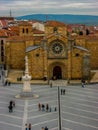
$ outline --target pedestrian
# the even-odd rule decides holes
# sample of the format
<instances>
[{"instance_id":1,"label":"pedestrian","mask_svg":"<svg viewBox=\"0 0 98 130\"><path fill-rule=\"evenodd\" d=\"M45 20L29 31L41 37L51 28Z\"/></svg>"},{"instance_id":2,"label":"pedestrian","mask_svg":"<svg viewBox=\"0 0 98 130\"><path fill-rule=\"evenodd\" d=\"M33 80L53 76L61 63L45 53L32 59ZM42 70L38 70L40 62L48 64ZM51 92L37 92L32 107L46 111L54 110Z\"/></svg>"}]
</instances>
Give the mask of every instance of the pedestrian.
<instances>
[{"instance_id":1,"label":"pedestrian","mask_svg":"<svg viewBox=\"0 0 98 130\"><path fill-rule=\"evenodd\" d=\"M84 79L83 79L81 80L82 86L84 89L85 81Z\"/></svg>"},{"instance_id":2,"label":"pedestrian","mask_svg":"<svg viewBox=\"0 0 98 130\"><path fill-rule=\"evenodd\" d=\"M42 104L38 103L38 108L40 112L41 109L41 105Z\"/></svg>"},{"instance_id":3,"label":"pedestrian","mask_svg":"<svg viewBox=\"0 0 98 130\"><path fill-rule=\"evenodd\" d=\"M8 86L10 86L11 82L9 80L8 82Z\"/></svg>"},{"instance_id":4,"label":"pedestrian","mask_svg":"<svg viewBox=\"0 0 98 130\"><path fill-rule=\"evenodd\" d=\"M57 108L55 106L54 111L57 111Z\"/></svg>"},{"instance_id":5,"label":"pedestrian","mask_svg":"<svg viewBox=\"0 0 98 130\"><path fill-rule=\"evenodd\" d=\"M8 82L7 81L6 79L4 86L5 85L6 86Z\"/></svg>"},{"instance_id":6,"label":"pedestrian","mask_svg":"<svg viewBox=\"0 0 98 130\"><path fill-rule=\"evenodd\" d=\"M13 101L11 100L9 104L12 106L13 105Z\"/></svg>"},{"instance_id":7,"label":"pedestrian","mask_svg":"<svg viewBox=\"0 0 98 130\"><path fill-rule=\"evenodd\" d=\"M25 130L28 130L27 124L25 124Z\"/></svg>"},{"instance_id":8,"label":"pedestrian","mask_svg":"<svg viewBox=\"0 0 98 130\"><path fill-rule=\"evenodd\" d=\"M52 82L50 82L50 88L52 88Z\"/></svg>"},{"instance_id":9,"label":"pedestrian","mask_svg":"<svg viewBox=\"0 0 98 130\"><path fill-rule=\"evenodd\" d=\"M82 86L84 89L84 83L82 81Z\"/></svg>"},{"instance_id":10,"label":"pedestrian","mask_svg":"<svg viewBox=\"0 0 98 130\"><path fill-rule=\"evenodd\" d=\"M44 130L48 130L48 127L46 125Z\"/></svg>"},{"instance_id":11,"label":"pedestrian","mask_svg":"<svg viewBox=\"0 0 98 130\"><path fill-rule=\"evenodd\" d=\"M43 130L45 130L43 126L42 129Z\"/></svg>"},{"instance_id":12,"label":"pedestrian","mask_svg":"<svg viewBox=\"0 0 98 130\"><path fill-rule=\"evenodd\" d=\"M61 88L61 96L63 91Z\"/></svg>"},{"instance_id":13,"label":"pedestrian","mask_svg":"<svg viewBox=\"0 0 98 130\"><path fill-rule=\"evenodd\" d=\"M0 74L0 78L1 80L1 76Z\"/></svg>"},{"instance_id":14,"label":"pedestrian","mask_svg":"<svg viewBox=\"0 0 98 130\"><path fill-rule=\"evenodd\" d=\"M45 106L46 105L42 104L42 111L45 111Z\"/></svg>"},{"instance_id":15,"label":"pedestrian","mask_svg":"<svg viewBox=\"0 0 98 130\"><path fill-rule=\"evenodd\" d=\"M49 105L47 104L46 104L46 111L47 113L49 109Z\"/></svg>"},{"instance_id":16,"label":"pedestrian","mask_svg":"<svg viewBox=\"0 0 98 130\"><path fill-rule=\"evenodd\" d=\"M9 108L9 112L13 112L13 107L14 106L10 105L7 107Z\"/></svg>"},{"instance_id":17,"label":"pedestrian","mask_svg":"<svg viewBox=\"0 0 98 130\"><path fill-rule=\"evenodd\" d=\"M65 95L65 91L67 90L63 89L63 95Z\"/></svg>"},{"instance_id":18,"label":"pedestrian","mask_svg":"<svg viewBox=\"0 0 98 130\"><path fill-rule=\"evenodd\" d=\"M31 123L29 123L28 128L28 130L31 130Z\"/></svg>"}]
</instances>

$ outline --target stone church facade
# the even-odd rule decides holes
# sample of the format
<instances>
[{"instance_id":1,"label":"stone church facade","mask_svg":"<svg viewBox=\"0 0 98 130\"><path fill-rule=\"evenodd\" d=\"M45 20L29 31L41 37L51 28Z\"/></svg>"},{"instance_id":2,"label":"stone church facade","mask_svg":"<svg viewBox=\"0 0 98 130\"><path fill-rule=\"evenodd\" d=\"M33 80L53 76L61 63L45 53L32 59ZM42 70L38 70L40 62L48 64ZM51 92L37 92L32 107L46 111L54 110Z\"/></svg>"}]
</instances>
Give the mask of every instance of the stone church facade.
<instances>
[{"instance_id":1,"label":"stone church facade","mask_svg":"<svg viewBox=\"0 0 98 130\"><path fill-rule=\"evenodd\" d=\"M19 27L19 36L10 37L7 41L5 48L5 55L6 53L5 61L6 67L10 72L10 69L17 69L24 70L25 68L25 55L27 55L28 56L29 72L32 77L32 79L68 79L66 80L75 79L79 79L83 78L88 79L90 78L90 70L93 69L98 69L98 61L97 59L98 55L98 51L96 51L98 48L98 40L96 37L94 38L87 36L67 36L67 29L66 24L55 21L49 21L45 24L45 28L44 37L43 35L39 35L35 36L33 33L32 29L32 25L26 22L20 24Z\"/></svg>"}]
</instances>

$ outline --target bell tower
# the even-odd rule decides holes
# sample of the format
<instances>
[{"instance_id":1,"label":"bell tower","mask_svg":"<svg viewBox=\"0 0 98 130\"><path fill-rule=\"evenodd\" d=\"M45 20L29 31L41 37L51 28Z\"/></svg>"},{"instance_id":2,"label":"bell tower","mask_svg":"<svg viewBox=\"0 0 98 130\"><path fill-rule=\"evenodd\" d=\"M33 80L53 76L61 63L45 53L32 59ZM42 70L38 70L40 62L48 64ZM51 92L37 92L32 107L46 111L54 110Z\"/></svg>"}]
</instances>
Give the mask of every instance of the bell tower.
<instances>
[{"instance_id":1,"label":"bell tower","mask_svg":"<svg viewBox=\"0 0 98 130\"><path fill-rule=\"evenodd\" d=\"M19 35L22 36L32 36L33 34L32 28L32 24L30 24L30 23L26 21L22 21L19 25Z\"/></svg>"}]
</instances>

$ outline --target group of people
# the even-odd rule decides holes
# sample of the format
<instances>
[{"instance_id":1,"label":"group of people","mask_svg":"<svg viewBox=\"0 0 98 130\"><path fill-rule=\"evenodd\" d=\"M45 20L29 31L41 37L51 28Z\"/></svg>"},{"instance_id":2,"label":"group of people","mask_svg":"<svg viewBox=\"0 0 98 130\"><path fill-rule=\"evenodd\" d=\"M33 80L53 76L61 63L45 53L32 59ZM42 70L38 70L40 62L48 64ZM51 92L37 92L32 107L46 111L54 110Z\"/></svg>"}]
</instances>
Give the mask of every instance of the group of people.
<instances>
[{"instance_id":1,"label":"group of people","mask_svg":"<svg viewBox=\"0 0 98 130\"><path fill-rule=\"evenodd\" d=\"M10 101L8 108L9 108L9 112L13 112L13 108L15 107L15 101Z\"/></svg>"},{"instance_id":2,"label":"group of people","mask_svg":"<svg viewBox=\"0 0 98 130\"><path fill-rule=\"evenodd\" d=\"M51 106L50 108L48 102L46 105L38 103L38 109L39 111L43 110L41 111L51 112ZM57 111L57 108L55 106L54 111Z\"/></svg>"},{"instance_id":3,"label":"group of people","mask_svg":"<svg viewBox=\"0 0 98 130\"><path fill-rule=\"evenodd\" d=\"M46 126L41 128L43 129L41 130L48 130L48 127Z\"/></svg>"},{"instance_id":4,"label":"group of people","mask_svg":"<svg viewBox=\"0 0 98 130\"><path fill-rule=\"evenodd\" d=\"M22 79L22 77L18 77L17 80L17 81L21 81Z\"/></svg>"},{"instance_id":5,"label":"group of people","mask_svg":"<svg viewBox=\"0 0 98 130\"><path fill-rule=\"evenodd\" d=\"M25 130L31 130L31 123L27 124L25 124Z\"/></svg>"},{"instance_id":6,"label":"group of people","mask_svg":"<svg viewBox=\"0 0 98 130\"><path fill-rule=\"evenodd\" d=\"M11 82L6 80L4 84L4 86L8 86L6 85L10 86Z\"/></svg>"},{"instance_id":7,"label":"group of people","mask_svg":"<svg viewBox=\"0 0 98 130\"><path fill-rule=\"evenodd\" d=\"M61 89L61 95L65 95L66 90L65 89Z\"/></svg>"}]
</instances>

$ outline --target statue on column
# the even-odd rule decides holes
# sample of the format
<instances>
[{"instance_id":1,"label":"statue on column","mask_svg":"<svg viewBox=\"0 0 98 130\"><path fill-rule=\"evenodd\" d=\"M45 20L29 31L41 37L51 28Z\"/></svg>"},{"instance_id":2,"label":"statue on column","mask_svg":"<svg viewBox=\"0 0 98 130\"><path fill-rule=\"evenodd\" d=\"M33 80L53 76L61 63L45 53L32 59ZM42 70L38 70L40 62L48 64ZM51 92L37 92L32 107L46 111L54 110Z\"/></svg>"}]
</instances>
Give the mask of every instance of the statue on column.
<instances>
[{"instance_id":1,"label":"statue on column","mask_svg":"<svg viewBox=\"0 0 98 130\"><path fill-rule=\"evenodd\" d=\"M29 57L25 56L25 75L22 77L24 85L23 88L23 92L31 92L30 82L31 78L30 74L29 76L28 65L28 58Z\"/></svg>"}]
</instances>

